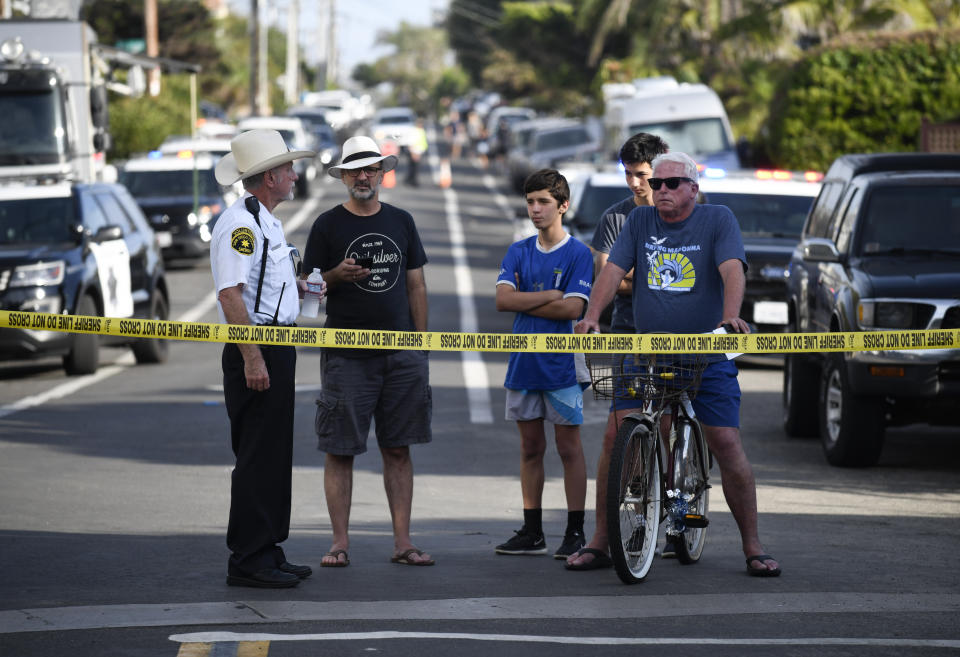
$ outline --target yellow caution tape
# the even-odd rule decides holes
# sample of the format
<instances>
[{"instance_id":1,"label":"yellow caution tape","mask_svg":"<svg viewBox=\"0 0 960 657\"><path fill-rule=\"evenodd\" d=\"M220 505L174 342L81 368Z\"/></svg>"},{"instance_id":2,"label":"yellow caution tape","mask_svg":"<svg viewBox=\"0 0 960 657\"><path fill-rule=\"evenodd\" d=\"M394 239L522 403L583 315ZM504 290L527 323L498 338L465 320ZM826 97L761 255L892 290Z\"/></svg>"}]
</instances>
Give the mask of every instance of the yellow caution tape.
<instances>
[{"instance_id":1,"label":"yellow caution tape","mask_svg":"<svg viewBox=\"0 0 960 657\"><path fill-rule=\"evenodd\" d=\"M136 338L148 338L227 343L245 343L315 347L441 351L595 353L723 353L772 354L811 352L877 351L929 349L952 349L960 347L960 329L818 333L737 334L589 334L583 335L416 332L238 325L139 319L125 319L23 312L0 311L0 328L9 328L95 334Z\"/></svg>"}]
</instances>

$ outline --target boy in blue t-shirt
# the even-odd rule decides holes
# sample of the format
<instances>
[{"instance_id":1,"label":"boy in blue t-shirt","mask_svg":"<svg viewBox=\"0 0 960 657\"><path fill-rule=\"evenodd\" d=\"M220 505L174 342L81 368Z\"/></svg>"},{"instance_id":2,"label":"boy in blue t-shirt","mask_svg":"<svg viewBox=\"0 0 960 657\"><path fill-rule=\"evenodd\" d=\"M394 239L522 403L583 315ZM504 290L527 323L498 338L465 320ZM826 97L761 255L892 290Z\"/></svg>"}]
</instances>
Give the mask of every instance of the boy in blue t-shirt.
<instances>
[{"instance_id":1,"label":"boy in blue t-shirt","mask_svg":"<svg viewBox=\"0 0 960 657\"><path fill-rule=\"evenodd\" d=\"M583 524L586 489L586 472L579 427L583 420L583 400L573 353L511 353L506 378L506 419L516 421L520 432L522 457L521 484L524 509L524 526L509 540L495 548L498 554L520 555L545 554L547 550L542 525L543 460L546 448L545 419L554 424L556 445L563 465L568 521L563 542L553 556L563 560L584 546ZM562 216L569 206L569 188L564 177L554 170L546 169L530 174L524 185L528 214L539 233L511 245L501 265L496 288L497 311L516 312L513 333L570 334L589 299L593 271L592 256L588 247L569 235L562 226Z\"/></svg>"}]
</instances>

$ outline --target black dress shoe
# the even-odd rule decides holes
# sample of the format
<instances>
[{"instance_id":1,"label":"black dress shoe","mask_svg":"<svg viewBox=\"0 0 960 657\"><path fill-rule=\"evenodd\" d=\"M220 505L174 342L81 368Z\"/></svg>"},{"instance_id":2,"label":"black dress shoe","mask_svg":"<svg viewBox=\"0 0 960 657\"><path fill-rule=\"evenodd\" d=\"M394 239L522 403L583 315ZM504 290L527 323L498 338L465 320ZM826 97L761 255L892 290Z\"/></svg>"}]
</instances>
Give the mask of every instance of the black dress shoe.
<instances>
[{"instance_id":1,"label":"black dress shoe","mask_svg":"<svg viewBox=\"0 0 960 657\"><path fill-rule=\"evenodd\" d=\"M304 579L312 575L312 571L311 567L304 565L295 565L285 561L277 565L277 569L285 573L291 574L296 576L300 579Z\"/></svg>"},{"instance_id":2,"label":"black dress shoe","mask_svg":"<svg viewBox=\"0 0 960 657\"><path fill-rule=\"evenodd\" d=\"M259 588L288 588L293 587L299 584L300 578L293 574L284 572L277 568L266 568L252 574L242 575L227 574L227 584L231 586L243 586Z\"/></svg>"}]
</instances>

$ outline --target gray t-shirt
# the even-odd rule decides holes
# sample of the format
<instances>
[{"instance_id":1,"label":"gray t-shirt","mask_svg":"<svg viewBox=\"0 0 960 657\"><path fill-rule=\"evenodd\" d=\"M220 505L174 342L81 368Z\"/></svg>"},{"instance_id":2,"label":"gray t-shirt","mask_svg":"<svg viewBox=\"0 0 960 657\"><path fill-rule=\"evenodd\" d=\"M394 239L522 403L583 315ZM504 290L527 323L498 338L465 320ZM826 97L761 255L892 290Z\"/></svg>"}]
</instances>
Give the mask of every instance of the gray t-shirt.
<instances>
[{"instance_id":1,"label":"gray t-shirt","mask_svg":"<svg viewBox=\"0 0 960 657\"><path fill-rule=\"evenodd\" d=\"M591 247L598 252L609 254L620 233L629 213L637 207L632 195L606 209L603 213L591 241ZM614 298L611 325L611 331L615 333L634 333L633 314L631 296L618 294Z\"/></svg>"},{"instance_id":2,"label":"gray t-shirt","mask_svg":"<svg viewBox=\"0 0 960 657\"><path fill-rule=\"evenodd\" d=\"M655 207L638 207L631 212L609 256L609 261L627 271L634 267L633 301L634 321L637 332L705 333L713 330L722 319L723 305L723 282L717 266L728 259L739 259L745 266L746 258L738 222L728 207L716 205L697 205L687 219L678 223L668 223L662 220Z\"/></svg>"}]
</instances>

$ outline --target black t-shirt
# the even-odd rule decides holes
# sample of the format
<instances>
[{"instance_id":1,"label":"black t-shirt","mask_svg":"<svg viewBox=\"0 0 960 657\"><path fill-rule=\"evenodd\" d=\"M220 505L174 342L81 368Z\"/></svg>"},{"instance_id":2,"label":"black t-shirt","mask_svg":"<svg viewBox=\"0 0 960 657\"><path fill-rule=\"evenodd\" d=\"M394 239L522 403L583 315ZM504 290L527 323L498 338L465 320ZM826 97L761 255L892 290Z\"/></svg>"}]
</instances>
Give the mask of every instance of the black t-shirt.
<instances>
[{"instance_id":1,"label":"black t-shirt","mask_svg":"<svg viewBox=\"0 0 960 657\"><path fill-rule=\"evenodd\" d=\"M303 259L304 271L309 272L316 268L326 271L336 268L345 258L373 257L370 277L355 283L341 283L328 289L326 328L341 328L410 331L415 330L409 307L406 279L407 270L420 268L428 261L413 219L410 213L382 202L380 211L373 216L357 216L340 204L319 216L314 223L307 241ZM371 350L361 350L372 356Z\"/></svg>"}]
</instances>

